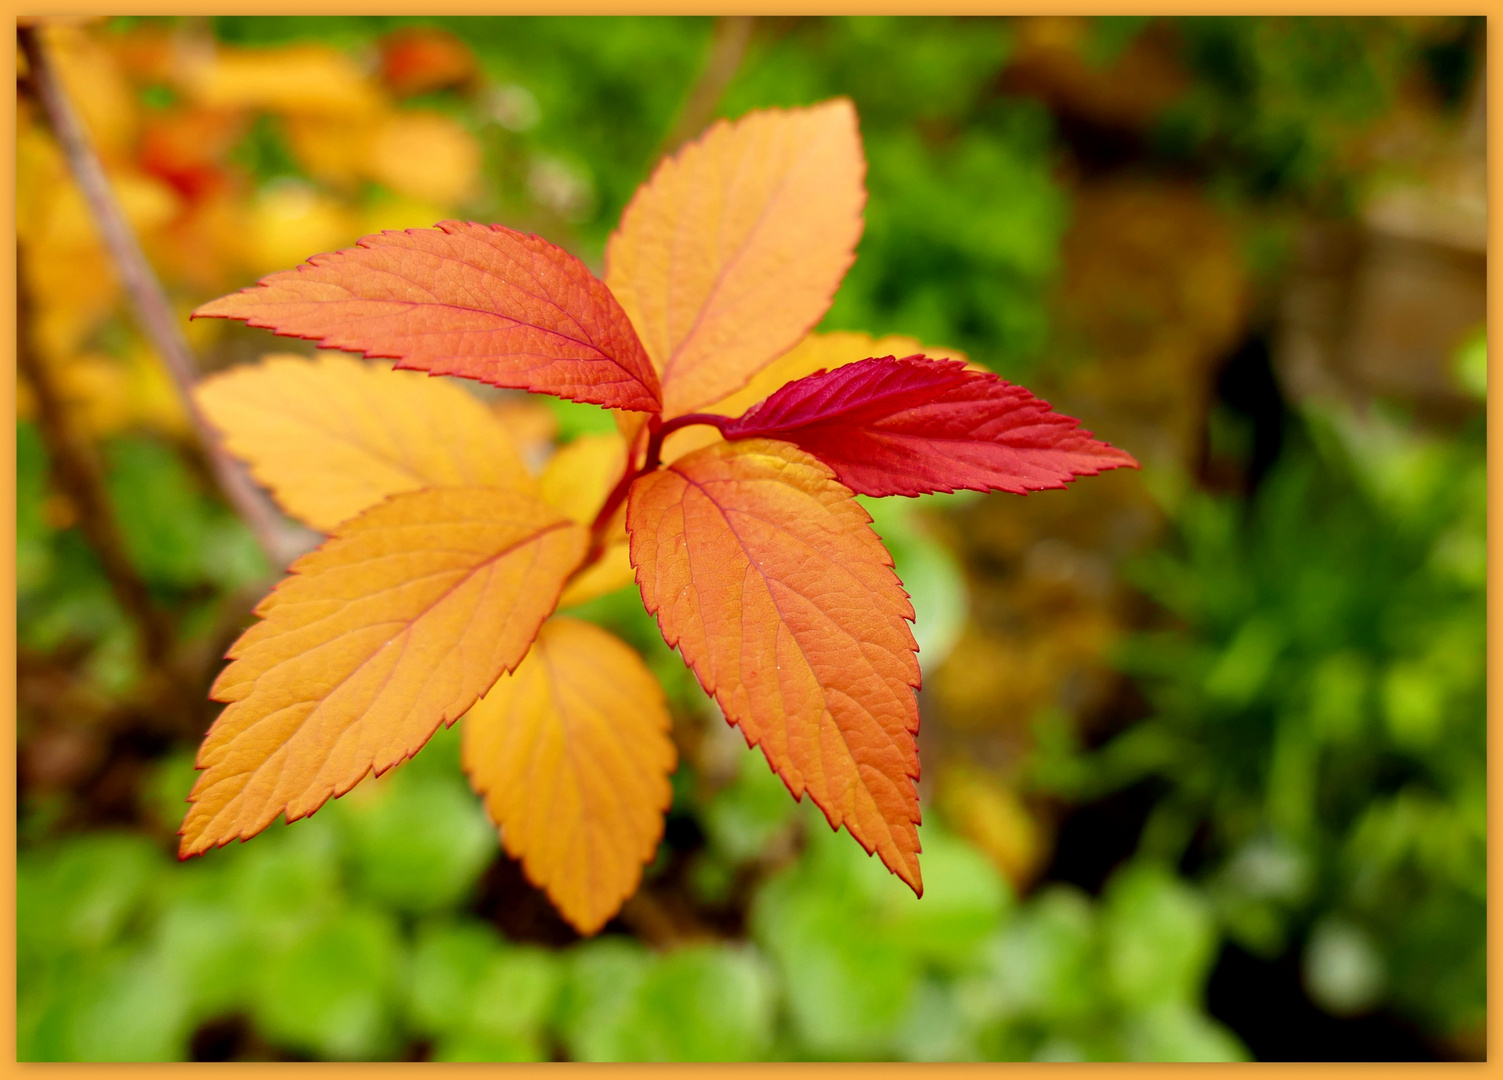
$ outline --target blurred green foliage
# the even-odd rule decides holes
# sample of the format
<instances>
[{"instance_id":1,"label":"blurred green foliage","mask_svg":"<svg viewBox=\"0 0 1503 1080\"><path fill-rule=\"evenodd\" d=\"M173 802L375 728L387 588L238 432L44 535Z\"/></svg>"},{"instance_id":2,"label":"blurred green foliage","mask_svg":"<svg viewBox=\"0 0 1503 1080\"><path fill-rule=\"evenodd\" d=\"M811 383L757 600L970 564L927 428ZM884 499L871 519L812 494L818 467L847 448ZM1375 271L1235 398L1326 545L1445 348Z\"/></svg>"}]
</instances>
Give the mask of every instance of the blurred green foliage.
<instances>
[{"instance_id":1,"label":"blurred green foliage","mask_svg":"<svg viewBox=\"0 0 1503 1080\"><path fill-rule=\"evenodd\" d=\"M1248 19L1201 17L1178 21L1186 61L1196 79L1193 88L1160 117L1157 134L1162 149L1172 155L1209 158L1219 179L1243 194L1259 197L1282 195L1340 201L1352 198L1349 182L1354 178L1347 142L1352 131L1391 107L1403 69L1413 58L1414 38L1394 20L1381 18Z\"/></svg>"},{"instance_id":2,"label":"blurred green foliage","mask_svg":"<svg viewBox=\"0 0 1503 1080\"><path fill-rule=\"evenodd\" d=\"M1218 1060L1244 1056L1236 1040L1196 1007L1217 933L1202 898L1160 871L1133 869L1114 882L1099 904L1071 890L1050 890L1021 905L983 855L932 825L925 829L926 894L921 900L806 805L797 807L761 761L747 754L743 774L704 806L714 856L736 865L756 856L777 829L807 832L808 851L761 884L753 901L750 941L693 943L660 953L616 932L562 950L515 943L466 911L492 853L493 833L458 770L458 731L441 731L419 757L291 827L275 827L251 842L177 865L161 841L136 832L88 833L19 859L18 1057L23 1060L171 1060L186 1057L190 1035L202 1022L239 1016L283 1053L338 1059L386 1059L421 1041L438 1060L539 1060L561 1051L574 1060L632 1060L1098 1058ZM155 812L165 830L175 824L192 766L182 757L165 763L155 782Z\"/></svg>"},{"instance_id":3,"label":"blurred green foliage","mask_svg":"<svg viewBox=\"0 0 1503 1080\"><path fill-rule=\"evenodd\" d=\"M1049 113L1035 104L988 93L1009 58L1008 28L998 20L865 18L802 21L784 33L755 41L720 104L719 114L734 116L756 107L806 104L843 93L857 104L868 161L866 227L857 260L823 326L904 335L971 351L979 360L1007 374L1022 373L1037 359L1047 336L1044 294L1052 279L1068 210L1064 191L1049 175L1054 159ZM312 39L355 47L396 26L425 25L450 29L474 49L486 74L501 86L521 86L536 102L537 122L519 131L485 124L495 213L526 214L527 162L561 161L592 194L588 210L571 220L583 256L599 265L606 238L637 185L642 182L705 60L713 25L709 19L400 18L372 17L217 17L215 35L230 43L265 45ZM262 153L270 176L287 155Z\"/></svg>"},{"instance_id":4,"label":"blurred green foliage","mask_svg":"<svg viewBox=\"0 0 1503 1080\"><path fill-rule=\"evenodd\" d=\"M1093 753L1083 754L1058 732L1045 733L1033 772L1038 783L1082 800L1155 778L1167 787L1144 828L1140 854L1189 867L1231 938L1253 953L1274 956L1303 939L1307 990L1334 1014L1365 1012L1385 1002L1436 1033L1453 1035L1482 1023L1485 1008L1486 830L1486 479L1484 434L1479 422L1457 440L1418 436L1381 411L1362 422L1342 411L1313 411L1292 428L1279 462L1250 503L1189 491L1174 504L1175 542L1137 565L1136 580L1180 625L1131 639L1121 651L1121 663L1148 695L1153 713Z\"/></svg>"}]
</instances>

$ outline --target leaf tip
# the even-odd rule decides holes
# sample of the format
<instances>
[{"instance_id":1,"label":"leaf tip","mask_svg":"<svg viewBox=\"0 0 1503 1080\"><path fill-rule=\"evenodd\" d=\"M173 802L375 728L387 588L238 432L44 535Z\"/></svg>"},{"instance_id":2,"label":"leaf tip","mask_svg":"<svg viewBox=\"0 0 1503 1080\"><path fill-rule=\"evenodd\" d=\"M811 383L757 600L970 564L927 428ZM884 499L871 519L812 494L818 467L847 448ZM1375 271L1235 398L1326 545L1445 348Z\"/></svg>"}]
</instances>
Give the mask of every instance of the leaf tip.
<instances>
[{"instance_id":1,"label":"leaf tip","mask_svg":"<svg viewBox=\"0 0 1503 1080\"><path fill-rule=\"evenodd\" d=\"M201 318L231 318L235 317L222 306L245 290L241 290L206 302L193 309L189 316L190 320Z\"/></svg>"}]
</instances>

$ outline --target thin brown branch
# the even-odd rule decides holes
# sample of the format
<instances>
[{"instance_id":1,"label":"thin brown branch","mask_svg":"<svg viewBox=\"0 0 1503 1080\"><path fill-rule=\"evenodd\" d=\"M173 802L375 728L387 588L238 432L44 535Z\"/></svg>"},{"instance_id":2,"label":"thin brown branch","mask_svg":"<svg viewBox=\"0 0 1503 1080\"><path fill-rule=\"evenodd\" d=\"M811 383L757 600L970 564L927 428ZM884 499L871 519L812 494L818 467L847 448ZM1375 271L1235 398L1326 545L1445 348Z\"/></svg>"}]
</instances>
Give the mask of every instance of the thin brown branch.
<instances>
[{"instance_id":1,"label":"thin brown branch","mask_svg":"<svg viewBox=\"0 0 1503 1080\"><path fill-rule=\"evenodd\" d=\"M684 944L714 940L716 935L694 918L692 913L676 905L671 906L656 898L650 889L644 886L625 901L618 916L635 935L653 948L665 950Z\"/></svg>"},{"instance_id":2,"label":"thin brown branch","mask_svg":"<svg viewBox=\"0 0 1503 1080\"><path fill-rule=\"evenodd\" d=\"M160 669L171 647L172 631L164 613L153 605L146 585L127 556L98 463L87 440L74 429L51 371L41 362L30 339L31 321L24 271L17 266L17 365L19 374L26 380L36 403L38 428L48 452L53 484L77 512L79 528L100 563L118 605L137 627L144 666L150 670Z\"/></svg>"},{"instance_id":3,"label":"thin brown branch","mask_svg":"<svg viewBox=\"0 0 1503 1080\"><path fill-rule=\"evenodd\" d=\"M169 372L215 478L225 498L253 532L269 560L280 569L309 546L307 533L289 526L241 465L224 452L194 401L190 390L199 377L198 367L165 294L119 206L100 161L60 81L36 26L18 26L17 35L27 60L30 81L71 172L91 210L142 327Z\"/></svg>"},{"instance_id":4,"label":"thin brown branch","mask_svg":"<svg viewBox=\"0 0 1503 1080\"><path fill-rule=\"evenodd\" d=\"M752 16L719 16L716 21L706 64L692 88L672 129L660 148L659 157L673 153L685 142L699 134L712 120L725 91L739 69L750 41L756 18Z\"/></svg>"}]
</instances>

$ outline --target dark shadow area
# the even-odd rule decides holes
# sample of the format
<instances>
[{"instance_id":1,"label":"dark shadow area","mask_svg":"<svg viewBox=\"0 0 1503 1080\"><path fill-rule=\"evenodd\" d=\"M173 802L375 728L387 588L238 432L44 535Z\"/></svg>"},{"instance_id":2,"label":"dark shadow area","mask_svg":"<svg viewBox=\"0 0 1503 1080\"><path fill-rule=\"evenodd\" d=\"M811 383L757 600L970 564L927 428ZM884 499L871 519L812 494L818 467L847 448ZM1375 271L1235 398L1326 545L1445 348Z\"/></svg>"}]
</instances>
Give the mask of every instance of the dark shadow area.
<instances>
[{"instance_id":1,"label":"dark shadow area","mask_svg":"<svg viewBox=\"0 0 1503 1080\"><path fill-rule=\"evenodd\" d=\"M1379 1012L1350 1018L1337 1017L1323 1011L1306 996L1301 981L1297 954L1291 951L1274 960L1263 960L1233 944L1224 946L1207 986L1207 1007L1210 1014L1235 1031L1258 1061L1439 1061L1436 1049L1398 1017Z\"/></svg>"}]
</instances>

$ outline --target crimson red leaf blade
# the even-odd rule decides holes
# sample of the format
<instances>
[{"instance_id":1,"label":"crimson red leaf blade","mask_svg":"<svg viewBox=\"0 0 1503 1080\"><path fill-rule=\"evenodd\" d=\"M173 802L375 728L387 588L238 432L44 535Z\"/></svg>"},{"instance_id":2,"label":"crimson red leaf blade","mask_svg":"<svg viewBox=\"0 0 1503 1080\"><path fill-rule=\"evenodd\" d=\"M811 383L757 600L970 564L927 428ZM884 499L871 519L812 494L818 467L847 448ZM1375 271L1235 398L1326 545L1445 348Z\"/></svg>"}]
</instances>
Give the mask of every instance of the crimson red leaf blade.
<instances>
[{"instance_id":1,"label":"crimson red leaf blade","mask_svg":"<svg viewBox=\"0 0 1503 1080\"><path fill-rule=\"evenodd\" d=\"M914 357L868 359L788 383L740 418L716 423L726 439L772 438L792 443L824 460L847 487L866 496L915 495L961 489L1026 492L1063 487L1074 478L1122 467L1139 467L1134 457L1098 439L1022 387L956 362Z\"/></svg>"},{"instance_id":2,"label":"crimson red leaf blade","mask_svg":"<svg viewBox=\"0 0 1503 1080\"><path fill-rule=\"evenodd\" d=\"M362 238L354 248L315 256L296 268L271 274L252 287L205 304L194 312L195 317L232 318L285 335L316 340L326 347L398 360L397 367L471 378L493 385L539 392L618 409L655 412L662 406L657 374L627 316L607 287L576 258L546 240L499 226L445 220L435 228L388 231Z\"/></svg>"}]
</instances>

